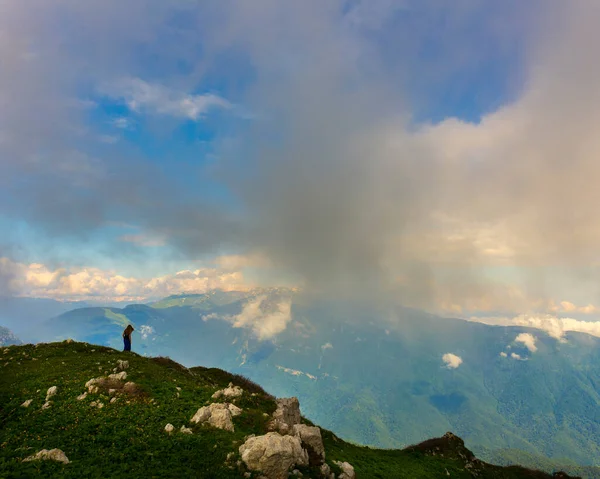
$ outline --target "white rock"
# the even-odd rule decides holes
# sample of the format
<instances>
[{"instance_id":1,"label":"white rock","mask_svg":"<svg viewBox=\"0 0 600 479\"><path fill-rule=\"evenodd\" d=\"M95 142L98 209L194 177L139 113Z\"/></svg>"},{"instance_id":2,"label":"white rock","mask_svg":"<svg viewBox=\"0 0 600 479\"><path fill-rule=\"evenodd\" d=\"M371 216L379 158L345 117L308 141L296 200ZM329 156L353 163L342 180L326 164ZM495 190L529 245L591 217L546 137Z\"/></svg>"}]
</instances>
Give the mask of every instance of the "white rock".
<instances>
[{"instance_id":1,"label":"white rock","mask_svg":"<svg viewBox=\"0 0 600 479\"><path fill-rule=\"evenodd\" d=\"M46 397L46 401L47 401L53 396L57 394L58 388L55 386L53 386L48 389Z\"/></svg>"},{"instance_id":2,"label":"white rock","mask_svg":"<svg viewBox=\"0 0 600 479\"><path fill-rule=\"evenodd\" d=\"M295 436L283 436L275 432L271 432L261 436L251 437L244 444L240 446L239 450L242 460L250 470L259 471L269 479L287 479L289 469L293 466L304 466L308 465L308 456L301 446L300 439Z\"/></svg>"},{"instance_id":3,"label":"white rock","mask_svg":"<svg viewBox=\"0 0 600 479\"><path fill-rule=\"evenodd\" d=\"M42 409L44 410L49 408L50 408L50 407L52 403L51 401L46 401L42 406L41 410Z\"/></svg>"},{"instance_id":4,"label":"white rock","mask_svg":"<svg viewBox=\"0 0 600 479\"><path fill-rule=\"evenodd\" d=\"M98 403L97 401L92 401L90 404L91 407L96 407Z\"/></svg>"},{"instance_id":5,"label":"white rock","mask_svg":"<svg viewBox=\"0 0 600 479\"><path fill-rule=\"evenodd\" d=\"M110 403L113 403L117 401L117 399L118 398L114 397L112 399L111 397Z\"/></svg>"},{"instance_id":6,"label":"white rock","mask_svg":"<svg viewBox=\"0 0 600 479\"><path fill-rule=\"evenodd\" d=\"M117 360L117 369L122 371L129 368L129 361L125 360Z\"/></svg>"},{"instance_id":7,"label":"white rock","mask_svg":"<svg viewBox=\"0 0 600 479\"><path fill-rule=\"evenodd\" d=\"M69 344L73 343L73 339L70 338L66 340L66 343Z\"/></svg>"},{"instance_id":8,"label":"white rock","mask_svg":"<svg viewBox=\"0 0 600 479\"><path fill-rule=\"evenodd\" d=\"M236 417L240 415L242 413L242 409L233 404L230 403L226 405L231 413L232 417Z\"/></svg>"},{"instance_id":9,"label":"white rock","mask_svg":"<svg viewBox=\"0 0 600 479\"><path fill-rule=\"evenodd\" d=\"M243 393L243 389L237 386L233 386L233 383L229 383L228 387L222 390L216 391L212 396L213 399L217 399L222 397L229 398L233 398L241 396Z\"/></svg>"},{"instance_id":10,"label":"white rock","mask_svg":"<svg viewBox=\"0 0 600 479\"><path fill-rule=\"evenodd\" d=\"M29 456L22 461L45 460L51 460L61 462L65 464L69 464L69 460L63 451L59 449L53 449L49 450L43 449L33 456Z\"/></svg>"},{"instance_id":11,"label":"white rock","mask_svg":"<svg viewBox=\"0 0 600 479\"><path fill-rule=\"evenodd\" d=\"M181 391L181 387L178 387L177 385L176 389L177 391Z\"/></svg>"},{"instance_id":12,"label":"white rock","mask_svg":"<svg viewBox=\"0 0 600 479\"><path fill-rule=\"evenodd\" d=\"M24 403L21 404L22 407L27 407L25 408L29 407L33 400L31 399L26 400Z\"/></svg>"},{"instance_id":13,"label":"white rock","mask_svg":"<svg viewBox=\"0 0 600 479\"><path fill-rule=\"evenodd\" d=\"M112 396L116 394L117 390L115 389L110 389L108 390L109 396Z\"/></svg>"},{"instance_id":14,"label":"white rock","mask_svg":"<svg viewBox=\"0 0 600 479\"><path fill-rule=\"evenodd\" d=\"M164 430L169 434L174 431L174 426L171 424L169 423L165 426Z\"/></svg>"},{"instance_id":15,"label":"white rock","mask_svg":"<svg viewBox=\"0 0 600 479\"><path fill-rule=\"evenodd\" d=\"M337 477L340 479L355 479L356 477L355 472L353 466L346 462L334 461L334 463L342 469L342 473Z\"/></svg>"},{"instance_id":16,"label":"white rock","mask_svg":"<svg viewBox=\"0 0 600 479\"><path fill-rule=\"evenodd\" d=\"M307 451L309 458L309 462L311 466L318 466L324 463L325 459L325 451L320 428L308 426L303 424L297 424L293 426L293 433L300 438L302 446Z\"/></svg>"},{"instance_id":17,"label":"white rock","mask_svg":"<svg viewBox=\"0 0 600 479\"><path fill-rule=\"evenodd\" d=\"M180 432L186 434L191 434L193 433L191 429L184 426L183 426L180 428Z\"/></svg>"},{"instance_id":18,"label":"white rock","mask_svg":"<svg viewBox=\"0 0 600 479\"><path fill-rule=\"evenodd\" d=\"M87 392L85 392L81 394L75 398L80 401L86 398L87 396Z\"/></svg>"},{"instance_id":19,"label":"white rock","mask_svg":"<svg viewBox=\"0 0 600 479\"><path fill-rule=\"evenodd\" d=\"M268 427L272 431L277 431L284 435L292 433L293 426L301 423L300 409L298 400L295 396L290 398L282 398L276 400L277 408L273 415Z\"/></svg>"},{"instance_id":20,"label":"white rock","mask_svg":"<svg viewBox=\"0 0 600 479\"><path fill-rule=\"evenodd\" d=\"M214 403L207 406L205 406L199 409L191 419L191 423L207 423L218 428L229 431L234 431L234 426L232 420L232 415L226 404Z\"/></svg>"},{"instance_id":21,"label":"white rock","mask_svg":"<svg viewBox=\"0 0 600 479\"><path fill-rule=\"evenodd\" d=\"M124 371L122 371L122 372L114 374L111 374L107 377L111 379L121 380L125 380L127 377L127 373Z\"/></svg>"}]
</instances>

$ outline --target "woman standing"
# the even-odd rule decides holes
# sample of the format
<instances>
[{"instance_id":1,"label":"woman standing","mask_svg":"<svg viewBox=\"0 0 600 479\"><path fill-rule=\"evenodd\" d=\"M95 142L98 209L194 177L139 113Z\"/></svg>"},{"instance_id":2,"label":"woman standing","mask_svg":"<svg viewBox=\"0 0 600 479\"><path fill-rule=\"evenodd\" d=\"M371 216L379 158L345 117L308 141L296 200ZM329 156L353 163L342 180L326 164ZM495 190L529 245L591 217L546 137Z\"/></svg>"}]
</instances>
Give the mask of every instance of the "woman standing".
<instances>
[{"instance_id":1,"label":"woman standing","mask_svg":"<svg viewBox=\"0 0 600 479\"><path fill-rule=\"evenodd\" d=\"M124 351L131 351L131 334L134 330L133 326L130 323L126 328L123 333L124 345Z\"/></svg>"}]
</instances>

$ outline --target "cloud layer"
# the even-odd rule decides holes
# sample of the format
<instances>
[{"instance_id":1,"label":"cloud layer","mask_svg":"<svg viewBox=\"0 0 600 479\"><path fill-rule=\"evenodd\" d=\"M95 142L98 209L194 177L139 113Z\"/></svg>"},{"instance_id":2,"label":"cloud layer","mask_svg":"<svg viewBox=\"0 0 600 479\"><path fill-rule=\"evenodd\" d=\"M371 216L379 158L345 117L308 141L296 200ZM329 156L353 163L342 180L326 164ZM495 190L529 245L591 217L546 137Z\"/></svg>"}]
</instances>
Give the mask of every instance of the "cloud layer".
<instances>
[{"instance_id":1,"label":"cloud layer","mask_svg":"<svg viewBox=\"0 0 600 479\"><path fill-rule=\"evenodd\" d=\"M38 1L27 3L10 1L0 4L0 174L0 215L25 221L54 244L68 240L93 243L109 221L134 222L154 239L118 235L107 254L127 255L123 245L141 250L165 242L181 257L195 259L224 251L261 256L272 268L271 282L290 277L307 288L332 294L379 294L382 290L409 305L464 314L469 311L539 312L539 305L583 290L586 299L572 298L576 304L597 304L600 221L597 216L600 142L596 130L600 109L600 69L593 50L600 40L600 6L592 0L541 3L503 2L503 7L464 0L446 6L434 1L277 2L229 0L210 5L193 1ZM136 146L105 142L101 148L88 146L102 133L86 119L108 97L138 114L141 125L166 136L182 121L207 121L214 110L225 112L240 104L253 115L226 120L212 145L215 162L158 165ZM416 113L430 106L425 97L464 73L493 75L476 69L484 54L499 61L522 44L526 46L517 83L507 102L484 111L480 120L467 121L442 114L443 121L422 122ZM58 278L61 290L92 293L102 288L134 297L147 291L131 278L94 280L101 273L87 269ZM152 282L151 290L175 291L170 285L199 288L230 281L215 274L187 272L176 279ZM418 53L430 45L431 63L417 61ZM226 94L215 93L215 85L231 85ZM51 278L55 271L39 271L36 277ZM113 128L129 126L118 118ZM430 89L418 90L414 78ZM384 45L399 45L392 53Z\"/></svg>"}]
</instances>

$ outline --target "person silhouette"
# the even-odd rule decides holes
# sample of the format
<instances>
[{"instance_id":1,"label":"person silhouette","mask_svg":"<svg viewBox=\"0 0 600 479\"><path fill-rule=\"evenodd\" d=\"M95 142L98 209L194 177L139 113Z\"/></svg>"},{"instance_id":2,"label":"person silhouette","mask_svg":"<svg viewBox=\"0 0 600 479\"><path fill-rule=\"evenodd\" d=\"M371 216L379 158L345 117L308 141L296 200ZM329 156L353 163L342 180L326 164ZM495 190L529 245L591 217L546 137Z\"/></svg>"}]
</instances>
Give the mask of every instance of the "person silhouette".
<instances>
[{"instance_id":1,"label":"person silhouette","mask_svg":"<svg viewBox=\"0 0 600 479\"><path fill-rule=\"evenodd\" d=\"M124 347L124 351L131 351L131 334L134 330L133 326L130 323L125 329L123 333Z\"/></svg>"}]
</instances>

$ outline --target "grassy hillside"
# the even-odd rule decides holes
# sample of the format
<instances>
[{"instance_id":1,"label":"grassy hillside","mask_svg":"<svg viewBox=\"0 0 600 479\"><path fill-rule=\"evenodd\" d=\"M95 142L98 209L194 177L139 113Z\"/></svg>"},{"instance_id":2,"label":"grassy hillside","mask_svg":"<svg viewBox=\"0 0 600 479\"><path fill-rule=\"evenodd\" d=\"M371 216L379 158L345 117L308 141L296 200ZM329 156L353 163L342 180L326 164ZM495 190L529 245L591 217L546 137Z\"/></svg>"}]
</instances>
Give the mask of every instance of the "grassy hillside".
<instances>
[{"instance_id":1,"label":"grassy hillside","mask_svg":"<svg viewBox=\"0 0 600 479\"><path fill-rule=\"evenodd\" d=\"M85 343L57 343L6 347L0 350L0 477L176 477L231 478L244 477L244 464L237 465L237 450L247 434L265 434L268 417L275 409L274 398L243 378L217 369L195 368L189 370L166 358L147 358ZM406 478L473 477L465 459L470 454L459 440L439 440L403 451L372 449L349 444L327 431L323 431L328 464L336 460L347 461L354 465L358 478ZM235 432L228 432L206 426L190 426L190 419L198 408L211 402L211 395L231 381L247 391L236 403L244 412L234 419ZM118 395L114 403L106 389L78 400L88 380L111 373L120 359L129 361L126 380L136 384ZM550 475L517 468L503 468L470 461L480 478L546 478ZM55 448L63 450L71 463L65 464L49 461L22 461L40 450ZM48 389L57 386L50 408L42 409ZM192 427L193 434L182 434L177 431L183 425ZM305 477L318 477L316 470L301 469ZM170 435L163 431L167 423L175 425L175 432ZM227 461L228 453L236 455ZM30 399L29 407L21 406Z\"/></svg>"}]
</instances>

